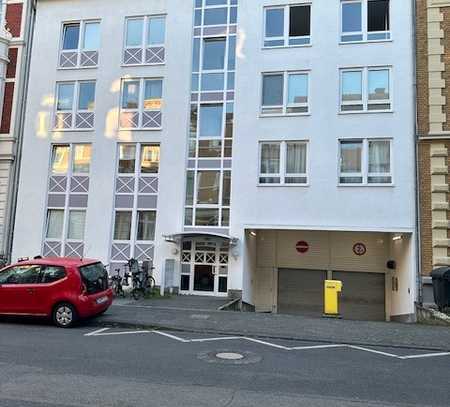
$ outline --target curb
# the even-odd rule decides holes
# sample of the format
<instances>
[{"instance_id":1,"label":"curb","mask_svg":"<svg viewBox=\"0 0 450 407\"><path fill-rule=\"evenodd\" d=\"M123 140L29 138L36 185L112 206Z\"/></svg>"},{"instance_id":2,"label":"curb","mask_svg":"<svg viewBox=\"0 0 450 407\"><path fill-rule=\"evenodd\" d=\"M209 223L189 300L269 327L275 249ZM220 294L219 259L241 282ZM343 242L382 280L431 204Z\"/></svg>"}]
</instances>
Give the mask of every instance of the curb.
<instances>
[{"instance_id":1,"label":"curb","mask_svg":"<svg viewBox=\"0 0 450 407\"><path fill-rule=\"evenodd\" d=\"M154 323L142 323L116 320L104 321L100 318L92 322L92 326L113 328L136 329L143 329L160 330L176 332L185 332L189 333L231 336L241 336L265 339L293 341L298 341L315 343L352 345L367 346L382 348L405 349L423 351L429 351L450 352L450 346L447 348L427 346L411 345L403 345L388 343L366 342L362 341L340 340L334 340L320 339L312 337L273 335L261 333L214 329L199 329L176 325L166 325Z\"/></svg>"}]
</instances>

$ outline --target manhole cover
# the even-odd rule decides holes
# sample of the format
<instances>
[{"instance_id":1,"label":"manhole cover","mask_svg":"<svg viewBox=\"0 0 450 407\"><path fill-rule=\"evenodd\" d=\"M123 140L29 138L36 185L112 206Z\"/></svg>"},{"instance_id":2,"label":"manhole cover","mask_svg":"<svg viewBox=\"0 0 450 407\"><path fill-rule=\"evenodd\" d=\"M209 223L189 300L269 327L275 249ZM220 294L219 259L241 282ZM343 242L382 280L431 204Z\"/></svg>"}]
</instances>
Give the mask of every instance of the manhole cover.
<instances>
[{"instance_id":1,"label":"manhole cover","mask_svg":"<svg viewBox=\"0 0 450 407\"><path fill-rule=\"evenodd\" d=\"M257 363L261 361L262 357L258 355L248 351L236 352L228 350L221 350L219 351L207 351L199 353L197 356L199 359L209 363L230 364L240 365L244 364L248 364Z\"/></svg>"},{"instance_id":2,"label":"manhole cover","mask_svg":"<svg viewBox=\"0 0 450 407\"><path fill-rule=\"evenodd\" d=\"M221 352L216 354L216 357L220 359L227 360L240 360L244 358L244 355L238 353L228 352Z\"/></svg>"}]
</instances>

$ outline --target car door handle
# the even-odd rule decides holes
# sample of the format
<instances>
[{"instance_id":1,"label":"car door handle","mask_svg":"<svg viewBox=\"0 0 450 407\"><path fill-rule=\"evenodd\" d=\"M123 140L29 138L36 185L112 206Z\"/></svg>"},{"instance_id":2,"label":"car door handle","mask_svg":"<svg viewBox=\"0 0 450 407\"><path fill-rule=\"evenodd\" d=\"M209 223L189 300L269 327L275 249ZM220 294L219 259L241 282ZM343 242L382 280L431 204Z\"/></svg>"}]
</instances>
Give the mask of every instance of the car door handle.
<instances>
[{"instance_id":1,"label":"car door handle","mask_svg":"<svg viewBox=\"0 0 450 407\"><path fill-rule=\"evenodd\" d=\"M35 292L33 288L29 288L27 289L28 293L33 294Z\"/></svg>"}]
</instances>

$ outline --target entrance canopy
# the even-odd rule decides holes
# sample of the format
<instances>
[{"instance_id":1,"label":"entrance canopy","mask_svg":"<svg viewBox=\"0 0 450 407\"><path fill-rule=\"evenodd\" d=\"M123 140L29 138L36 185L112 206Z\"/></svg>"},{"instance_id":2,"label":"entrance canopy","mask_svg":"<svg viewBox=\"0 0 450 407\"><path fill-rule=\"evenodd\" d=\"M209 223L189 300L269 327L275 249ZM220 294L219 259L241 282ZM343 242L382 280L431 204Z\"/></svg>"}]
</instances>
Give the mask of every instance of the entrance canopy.
<instances>
[{"instance_id":1,"label":"entrance canopy","mask_svg":"<svg viewBox=\"0 0 450 407\"><path fill-rule=\"evenodd\" d=\"M210 238L215 240L219 240L229 242L230 246L235 246L238 242L238 238L231 237L227 235L218 233L211 232L197 231L199 232L192 231L187 232L182 232L174 234L168 235L164 235L165 241L170 242L176 244L180 244L184 239L203 238Z\"/></svg>"}]
</instances>

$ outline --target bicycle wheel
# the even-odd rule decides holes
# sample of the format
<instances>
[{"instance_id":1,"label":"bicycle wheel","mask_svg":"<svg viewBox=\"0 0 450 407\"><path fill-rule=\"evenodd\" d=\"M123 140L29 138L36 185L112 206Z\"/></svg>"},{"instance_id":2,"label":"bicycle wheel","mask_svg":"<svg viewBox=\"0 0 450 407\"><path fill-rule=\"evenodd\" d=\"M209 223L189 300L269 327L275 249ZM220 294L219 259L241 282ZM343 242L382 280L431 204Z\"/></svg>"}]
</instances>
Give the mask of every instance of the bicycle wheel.
<instances>
[{"instance_id":1,"label":"bicycle wheel","mask_svg":"<svg viewBox=\"0 0 450 407\"><path fill-rule=\"evenodd\" d=\"M131 294L134 300L138 301L142 297L144 296L143 290L139 288L136 288L132 290Z\"/></svg>"}]
</instances>

